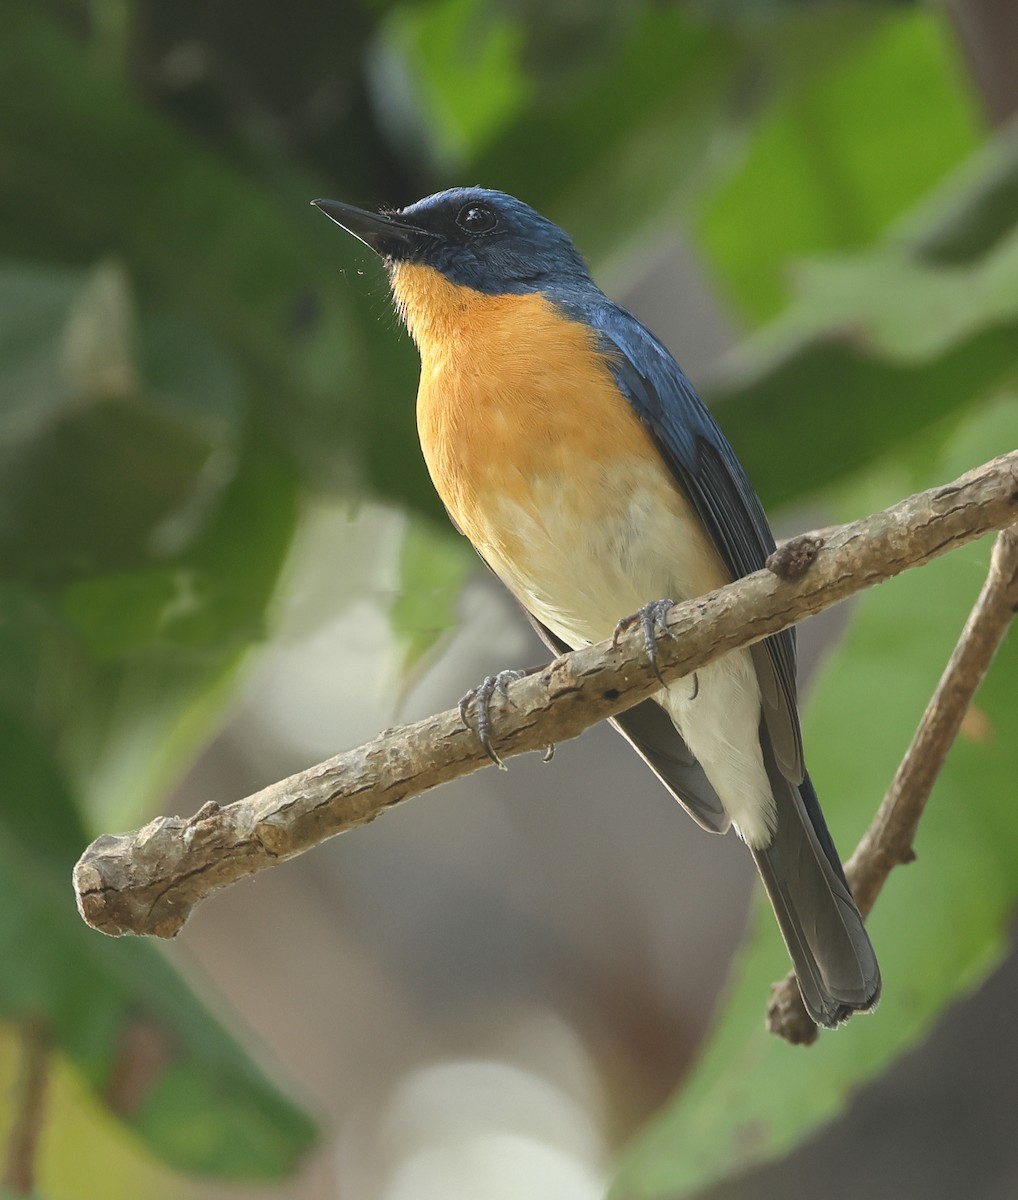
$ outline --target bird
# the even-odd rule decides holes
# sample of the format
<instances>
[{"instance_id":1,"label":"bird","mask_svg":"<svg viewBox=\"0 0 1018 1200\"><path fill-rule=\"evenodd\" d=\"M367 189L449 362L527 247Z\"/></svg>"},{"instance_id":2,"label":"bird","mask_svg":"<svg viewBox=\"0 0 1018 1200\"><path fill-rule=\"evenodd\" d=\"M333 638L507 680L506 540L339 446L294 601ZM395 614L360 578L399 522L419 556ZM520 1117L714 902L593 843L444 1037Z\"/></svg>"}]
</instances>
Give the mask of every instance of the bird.
<instances>
[{"instance_id":1,"label":"bird","mask_svg":"<svg viewBox=\"0 0 1018 1200\"><path fill-rule=\"evenodd\" d=\"M382 258L397 311L420 353L416 416L420 443L431 479L453 523L525 610L541 637L557 653L614 637L628 624L639 621L651 652L654 632L673 601L696 598L761 568L776 545L761 503L727 440L673 355L637 318L603 294L567 233L540 212L502 191L457 186L398 209L367 210L324 198L311 203ZM878 963L804 763L797 704L795 630L785 630L749 648L733 650L611 720L700 827L721 834L733 826L754 859L789 953L806 1010L817 1025L832 1028L875 1006L882 988ZM517 672L500 672L478 689L478 732L487 743L487 703Z\"/></svg>"}]
</instances>

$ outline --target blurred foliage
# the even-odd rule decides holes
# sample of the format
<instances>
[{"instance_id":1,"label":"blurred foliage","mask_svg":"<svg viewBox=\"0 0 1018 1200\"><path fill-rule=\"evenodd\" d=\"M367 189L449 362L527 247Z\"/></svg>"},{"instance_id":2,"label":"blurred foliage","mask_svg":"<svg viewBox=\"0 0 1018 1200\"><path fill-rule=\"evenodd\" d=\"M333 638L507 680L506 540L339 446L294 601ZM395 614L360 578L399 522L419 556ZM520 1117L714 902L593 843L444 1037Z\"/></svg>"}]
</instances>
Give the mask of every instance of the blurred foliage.
<instances>
[{"instance_id":1,"label":"blurred foliage","mask_svg":"<svg viewBox=\"0 0 1018 1200\"><path fill-rule=\"evenodd\" d=\"M986 143L947 28L934 10L902 3L537 3L533 0L369 0L331 5L139 0L10 0L0 8L0 876L6 961L20 964L0 981L0 1017L43 1016L63 1063L157 1155L183 1171L270 1178L291 1169L312 1128L153 946L101 940L75 917L67 881L72 860L95 830L138 823L216 731L244 656L266 636L273 593L307 494L328 489L401 506L408 514L393 628L412 667L455 620L455 592L474 559L447 527L424 473L413 429L414 352L395 332L379 267L307 207L312 195L400 205L449 183L477 181L516 192L566 225L600 271L683 220L747 322L776 319L748 337L711 397L769 505L848 488L884 502L949 469L943 456L962 444L976 459L1015 443L1007 405L984 405L1013 382L1018 361L1016 270L1018 152L1013 137ZM881 1013L781 1066L783 1120L745 1148L744 1131L774 1104L774 1064L791 1050L756 1040L763 981L784 968L769 922L761 923L689 1092L630 1156L622 1179L635 1195L678 1194L794 1143L920 1034L959 988L973 985L994 960L1017 852L1015 832L998 808L1013 768L1002 740L958 750L924 827L932 869L893 886L874 917L888 983ZM943 564L921 625L925 574L866 600L848 647L830 668L808 739L833 822L848 844L867 820L978 581L965 558ZM905 927L913 904L932 912L931 878L992 870L1001 885L952 924L950 954ZM962 786L988 797L984 818L953 867L936 857L951 835L946 800ZM160 1048L141 1094L125 1105L116 1088L141 1031ZM849 764L840 729L869 725L880 694L879 748ZM984 700L991 722L1001 721L1001 670ZM889 668L876 651L893 644L896 686L873 687ZM52 1195L76 1194L53 1168ZM788 273L790 255L816 257Z\"/></svg>"},{"instance_id":2,"label":"blurred foliage","mask_svg":"<svg viewBox=\"0 0 1018 1200\"><path fill-rule=\"evenodd\" d=\"M61 777L54 770L50 748L10 711L2 712L0 724L0 951L16 969L6 972L0 995L0 1017L12 1019L45 1012L48 1036L117 1115L170 1164L189 1171L247 1177L275 1177L292 1171L296 1155L312 1138L311 1124L286 1101L151 943L86 936L70 896L69 881L72 864L88 839Z\"/></svg>"},{"instance_id":3,"label":"blurred foliage","mask_svg":"<svg viewBox=\"0 0 1018 1200\"><path fill-rule=\"evenodd\" d=\"M972 110L958 84L954 54L942 28L920 11L882 25L866 42L774 99L746 147L740 169L696 203L698 237L742 307L757 318L774 314L786 298L784 271L790 258L829 249L865 246L978 142ZM784 46L783 54L809 53L809 40Z\"/></svg>"},{"instance_id":4,"label":"blurred foliage","mask_svg":"<svg viewBox=\"0 0 1018 1200\"><path fill-rule=\"evenodd\" d=\"M711 393L712 402L760 491L777 504L812 494L884 455L900 454L923 430L951 428L974 405L1014 378L1018 340L1018 205L1011 205L1007 226L991 197L1007 191L1018 176L1018 137L1010 134L979 150L960 172L882 240L865 251L801 263L793 273L793 300L784 313L742 344ZM983 247L975 234L992 219L996 224L991 243ZM795 471L788 471L789 449L809 448L795 459ZM949 262L939 248L951 246Z\"/></svg>"},{"instance_id":5,"label":"blurred foliage","mask_svg":"<svg viewBox=\"0 0 1018 1200\"><path fill-rule=\"evenodd\" d=\"M466 577L476 564L473 554L464 552L463 543L449 539L447 529L420 519L411 519L402 540L399 568L399 589L390 612L391 627L403 650L403 673L412 672L443 633L455 625L458 592Z\"/></svg>"}]
</instances>

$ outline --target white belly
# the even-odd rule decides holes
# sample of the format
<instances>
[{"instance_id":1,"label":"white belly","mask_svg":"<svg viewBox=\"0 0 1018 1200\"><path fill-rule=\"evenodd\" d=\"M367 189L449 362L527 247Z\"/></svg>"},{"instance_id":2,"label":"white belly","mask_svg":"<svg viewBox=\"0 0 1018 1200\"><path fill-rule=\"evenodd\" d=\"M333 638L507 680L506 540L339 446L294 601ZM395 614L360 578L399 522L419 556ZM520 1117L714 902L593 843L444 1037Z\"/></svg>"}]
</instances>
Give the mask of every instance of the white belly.
<instances>
[{"instance_id":1,"label":"white belly","mask_svg":"<svg viewBox=\"0 0 1018 1200\"><path fill-rule=\"evenodd\" d=\"M661 468L631 463L603 473L593 494L576 495L575 482L552 476L530 483L526 505L501 498L491 516L491 530L512 530L512 537L495 536L477 548L510 590L537 619L572 648L611 637L617 622L651 601L665 597L681 600L704 594L728 580L722 565L694 514ZM732 652L662 692L658 698L702 766L741 836L753 847L766 845L773 829L774 806L759 744L760 691L749 650Z\"/></svg>"}]
</instances>

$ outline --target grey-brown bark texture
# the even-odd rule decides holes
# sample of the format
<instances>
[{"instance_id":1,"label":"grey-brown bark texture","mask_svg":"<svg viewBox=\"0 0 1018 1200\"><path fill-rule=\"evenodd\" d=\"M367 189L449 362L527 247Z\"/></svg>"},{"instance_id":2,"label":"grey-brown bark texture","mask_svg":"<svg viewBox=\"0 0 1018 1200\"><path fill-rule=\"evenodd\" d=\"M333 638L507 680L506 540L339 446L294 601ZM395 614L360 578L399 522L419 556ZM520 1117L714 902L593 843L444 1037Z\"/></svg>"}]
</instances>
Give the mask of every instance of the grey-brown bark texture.
<instances>
[{"instance_id":1,"label":"grey-brown bark texture","mask_svg":"<svg viewBox=\"0 0 1018 1200\"><path fill-rule=\"evenodd\" d=\"M490 764L476 737L454 709L379 734L369 742L224 807L211 801L191 818L158 818L134 833L99 837L83 854L73 873L79 909L87 923L106 934L176 935L195 905L214 891L310 849L326 839L367 822L399 802ZM1018 519L1018 454L1015 450L950 483L912 496L868 518L787 543L767 569L672 610L658 644L658 666L666 682L687 675L728 651L752 643L860 591ZM495 699L493 740L502 758L544 748L655 694L661 683L648 661L639 627L620 637L617 648L606 642L566 654L509 687L506 700ZM863 879L860 857L880 855L885 834L878 833L873 844L853 858L854 879Z\"/></svg>"}]
</instances>

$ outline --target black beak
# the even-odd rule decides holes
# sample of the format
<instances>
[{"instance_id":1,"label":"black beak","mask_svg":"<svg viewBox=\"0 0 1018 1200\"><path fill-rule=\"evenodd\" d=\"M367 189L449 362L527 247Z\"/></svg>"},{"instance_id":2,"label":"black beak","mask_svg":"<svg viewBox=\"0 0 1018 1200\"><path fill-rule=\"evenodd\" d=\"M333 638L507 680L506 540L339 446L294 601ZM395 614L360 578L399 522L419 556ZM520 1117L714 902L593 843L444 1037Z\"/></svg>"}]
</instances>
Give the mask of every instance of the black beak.
<instances>
[{"instance_id":1,"label":"black beak","mask_svg":"<svg viewBox=\"0 0 1018 1200\"><path fill-rule=\"evenodd\" d=\"M400 252L419 244L421 237L430 238L433 234L393 217L360 209L337 201L326 199L316 199L311 202L327 216L382 257L400 257Z\"/></svg>"}]
</instances>

